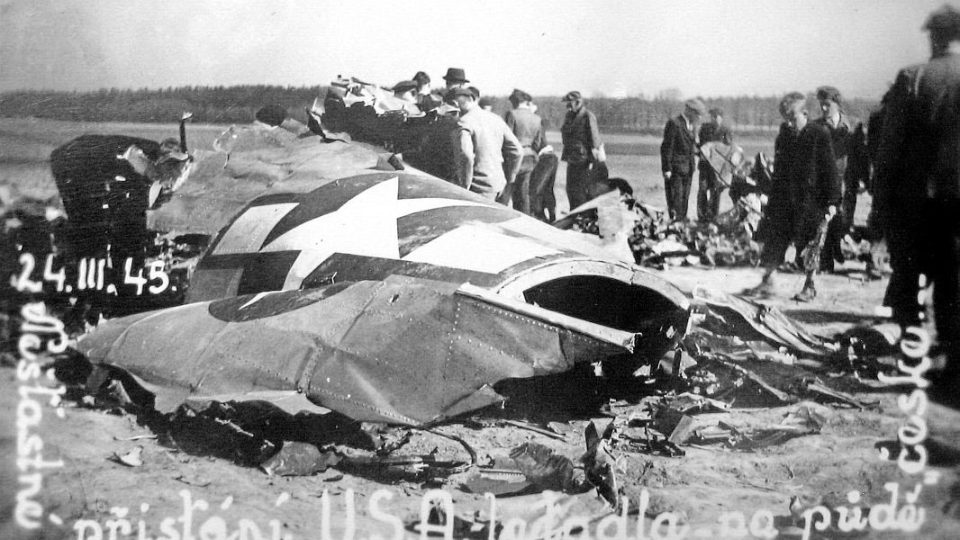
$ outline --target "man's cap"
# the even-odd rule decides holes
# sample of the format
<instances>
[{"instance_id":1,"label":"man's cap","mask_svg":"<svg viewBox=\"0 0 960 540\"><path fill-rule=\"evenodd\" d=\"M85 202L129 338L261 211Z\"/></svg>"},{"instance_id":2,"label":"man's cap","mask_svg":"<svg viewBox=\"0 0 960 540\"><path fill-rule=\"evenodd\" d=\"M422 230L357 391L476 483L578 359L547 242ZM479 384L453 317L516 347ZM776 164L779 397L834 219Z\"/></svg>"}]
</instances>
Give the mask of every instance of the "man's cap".
<instances>
[{"instance_id":1,"label":"man's cap","mask_svg":"<svg viewBox=\"0 0 960 540\"><path fill-rule=\"evenodd\" d=\"M707 110L706 106L702 100L698 98L694 98L686 101L685 104L685 108L701 116L707 115Z\"/></svg>"},{"instance_id":2,"label":"man's cap","mask_svg":"<svg viewBox=\"0 0 960 540\"><path fill-rule=\"evenodd\" d=\"M470 82L465 76L465 71L461 68L456 68L450 67L447 71L443 78L445 80L449 82L453 82L464 83Z\"/></svg>"},{"instance_id":3,"label":"man's cap","mask_svg":"<svg viewBox=\"0 0 960 540\"><path fill-rule=\"evenodd\" d=\"M716 116L723 116L724 114L723 108L715 107L709 110L709 114Z\"/></svg>"},{"instance_id":4,"label":"man's cap","mask_svg":"<svg viewBox=\"0 0 960 540\"><path fill-rule=\"evenodd\" d=\"M447 91L444 97L445 101L449 101L456 97L461 96L465 96L474 97L474 95L468 88L462 87L456 87Z\"/></svg>"},{"instance_id":5,"label":"man's cap","mask_svg":"<svg viewBox=\"0 0 960 540\"><path fill-rule=\"evenodd\" d=\"M819 101L832 101L840 105L842 104L841 95L840 91L836 88L832 86L819 86L816 91L816 99Z\"/></svg>"},{"instance_id":6,"label":"man's cap","mask_svg":"<svg viewBox=\"0 0 960 540\"><path fill-rule=\"evenodd\" d=\"M470 86L466 88L473 94L473 95L475 99L479 99L481 94L478 88L474 86Z\"/></svg>"},{"instance_id":7,"label":"man's cap","mask_svg":"<svg viewBox=\"0 0 960 540\"><path fill-rule=\"evenodd\" d=\"M411 90L415 90L419 84L413 80L403 80L394 85L391 89L395 92L405 92Z\"/></svg>"},{"instance_id":8,"label":"man's cap","mask_svg":"<svg viewBox=\"0 0 960 540\"><path fill-rule=\"evenodd\" d=\"M946 4L930 14L923 27L926 30L943 34L952 38L960 38L960 13L950 5Z\"/></svg>"},{"instance_id":9,"label":"man's cap","mask_svg":"<svg viewBox=\"0 0 960 540\"><path fill-rule=\"evenodd\" d=\"M428 74L422 71L418 71L413 77L412 80L416 82L419 85L423 85L428 84L432 81Z\"/></svg>"},{"instance_id":10,"label":"man's cap","mask_svg":"<svg viewBox=\"0 0 960 540\"><path fill-rule=\"evenodd\" d=\"M519 89L514 89L510 95L508 99L512 101L521 102L528 101L532 101L532 96L526 92Z\"/></svg>"},{"instance_id":11,"label":"man's cap","mask_svg":"<svg viewBox=\"0 0 960 540\"><path fill-rule=\"evenodd\" d=\"M560 101L565 102L580 101L582 98L580 91L569 91Z\"/></svg>"},{"instance_id":12,"label":"man's cap","mask_svg":"<svg viewBox=\"0 0 960 540\"><path fill-rule=\"evenodd\" d=\"M480 98L478 101L478 105L481 107L489 106L493 107L493 99L485 96L485 97Z\"/></svg>"}]
</instances>

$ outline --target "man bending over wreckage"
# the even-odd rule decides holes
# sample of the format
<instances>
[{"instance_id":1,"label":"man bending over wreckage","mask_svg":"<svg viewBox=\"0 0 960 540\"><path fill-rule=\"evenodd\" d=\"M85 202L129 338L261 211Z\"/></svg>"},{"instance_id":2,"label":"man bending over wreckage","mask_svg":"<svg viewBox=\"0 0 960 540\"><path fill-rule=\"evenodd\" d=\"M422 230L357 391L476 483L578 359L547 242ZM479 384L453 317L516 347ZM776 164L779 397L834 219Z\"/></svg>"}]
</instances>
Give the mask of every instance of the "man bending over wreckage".
<instances>
[{"instance_id":1,"label":"man bending over wreckage","mask_svg":"<svg viewBox=\"0 0 960 540\"><path fill-rule=\"evenodd\" d=\"M811 301L816 295L814 277L819 267L820 254L823 247L829 221L834 217L841 199L841 187L829 133L825 127L808 121L804 95L793 91L781 100L779 110L784 119L775 142L775 166L773 183L767 210L767 241L761 256L761 262L766 268L761 284L745 293L760 296L771 296L774 292L774 274L778 266L784 262L785 253L791 241L802 254L803 265L806 271L806 279L803 289L794 299L800 301Z\"/></svg>"}]
</instances>

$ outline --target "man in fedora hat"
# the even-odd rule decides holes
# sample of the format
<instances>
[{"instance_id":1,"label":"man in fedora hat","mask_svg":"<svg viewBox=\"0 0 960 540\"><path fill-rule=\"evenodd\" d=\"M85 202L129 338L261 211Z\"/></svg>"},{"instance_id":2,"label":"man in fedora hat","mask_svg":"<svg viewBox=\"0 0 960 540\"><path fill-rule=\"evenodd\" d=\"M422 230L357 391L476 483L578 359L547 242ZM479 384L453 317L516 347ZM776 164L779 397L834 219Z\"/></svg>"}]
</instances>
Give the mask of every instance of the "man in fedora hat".
<instances>
[{"instance_id":1,"label":"man in fedora hat","mask_svg":"<svg viewBox=\"0 0 960 540\"><path fill-rule=\"evenodd\" d=\"M932 55L929 62L905 68L898 73L895 83L883 98L884 112L877 155L874 200L876 221L887 240L893 272L884 301L893 309L895 319L903 326L918 325L920 321L917 294L919 275L925 273L933 285L933 301L938 343L947 363L935 378L931 394L933 399L954 406L960 405L960 255L960 12L947 4L929 16L923 28L928 31Z\"/></svg>"},{"instance_id":2,"label":"man in fedora hat","mask_svg":"<svg viewBox=\"0 0 960 540\"><path fill-rule=\"evenodd\" d=\"M594 114L585 107L580 91L570 91L562 99L568 109L561 130L563 148L561 158L568 163L566 181L566 190L571 211L589 200L588 187L590 169L603 163L602 146L597 120Z\"/></svg>"},{"instance_id":3,"label":"man in fedora hat","mask_svg":"<svg viewBox=\"0 0 960 540\"><path fill-rule=\"evenodd\" d=\"M463 86L470 81L466 78L464 69L451 67L447 71L443 78L445 81L447 90L454 88Z\"/></svg>"},{"instance_id":4,"label":"man in fedora hat","mask_svg":"<svg viewBox=\"0 0 960 540\"><path fill-rule=\"evenodd\" d=\"M706 115L706 106L701 99L693 99L686 102L682 113L667 121L660 150L662 175L664 179L666 199L669 216L672 221L687 219L690 192L698 144L697 131L701 118Z\"/></svg>"},{"instance_id":5,"label":"man in fedora hat","mask_svg":"<svg viewBox=\"0 0 960 540\"><path fill-rule=\"evenodd\" d=\"M449 90L445 99L456 103L461 112L455 137L454 146L457 156L458 181L461 186L492 200L496 200L507 184L513 182L519 169L522 156L522 146L501 118L493 113L480 108L474 95L469 89L461 86Z\"/></svg>"}]
</instances>

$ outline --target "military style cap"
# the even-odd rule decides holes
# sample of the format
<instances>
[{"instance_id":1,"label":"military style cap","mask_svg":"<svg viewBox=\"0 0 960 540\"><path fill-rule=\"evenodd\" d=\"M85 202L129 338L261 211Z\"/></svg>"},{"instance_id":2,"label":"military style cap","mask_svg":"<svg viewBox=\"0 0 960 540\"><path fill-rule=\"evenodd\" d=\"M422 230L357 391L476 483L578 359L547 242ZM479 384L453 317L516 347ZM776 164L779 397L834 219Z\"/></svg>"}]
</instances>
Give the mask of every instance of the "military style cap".
<instances>
[{"instance_id":1,"label":"military style cap","mask_svg":"<svg viewBox=\"0 0 960 540\"><path fill-rule=\"evenodd\" d=\"M923 27L926 30L943 34L953 38L960 38L960 13L950 5L946 4L930 14Z\"/></svg>"},{"instance_id":2,"label":"military style cap","mask_svg":"<svg viewBox=\"0 0 960 540\"><path fill-rule=\"evenodd\" d=\"M566 94L560 101L565 102L578 101L582 99L580 91L571 91Z\"/></svg>"},{"instance_id":3,"label":"military style cap","mask_svg":"<svg viewBox=\"0 0 960 540\"><path fill-rule=\"evenodd\" d=\"M698 98L694 98L685 102L685 108L694 112L702 116L707 115L707 110L706 106L703 101Z\"/></svg>"},{"instance_id":4,"label":"military style cap","mask_svg":"<svg viewBox=\"0 0 960 540\"><path fill-rule=\"evenodd\" d=\"M474 86L470 86L466 88L473 94L473 95L475 99L479 99L481 94L478 88Z\"/></svg>"},{"instance_id":5,"label":"military style cap","mask_svg":"<svg viewBox=\"0 0 960 540\"><path fill-rule=\"evenodd\" d=\"M816 89L816 100L825 100L832 101L842 106L841 94L837 88L830 86L822 86Z\"/></svg>"}]
</instances>

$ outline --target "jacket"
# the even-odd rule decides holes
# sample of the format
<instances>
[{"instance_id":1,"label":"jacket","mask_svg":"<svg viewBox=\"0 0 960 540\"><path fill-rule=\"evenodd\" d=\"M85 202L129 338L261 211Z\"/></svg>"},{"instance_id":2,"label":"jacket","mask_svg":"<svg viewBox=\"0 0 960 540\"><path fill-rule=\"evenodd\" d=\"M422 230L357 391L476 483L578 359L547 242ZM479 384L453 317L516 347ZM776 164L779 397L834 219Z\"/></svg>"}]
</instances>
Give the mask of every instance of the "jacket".
<instances>
[{"instance_id":1,"label":"jacket","mask_svg":"<svg viewBox=\"0 0 960 540\"><path fill-rule=\"evenodd\" d=\"M563 149L561 159L572 164L590 163L593 159L593 150L600 150L601 142L596 116L585 107L581 107L577 112L568 111L561 129Z\"/></svg>"},{"instance_id":2,"label":"jacket","mask_svg":"<svg viewBox=\"0 0 960 540\"><path fill-rule=\"evenodd\" d=\"M681 114L667 121L664 130L664 135L660 150L662 173L669 172L674 175L690 176L694 169L697 146L696 134L692 130L687 128L686 120Z\"/></svg>"}]
</instances>

